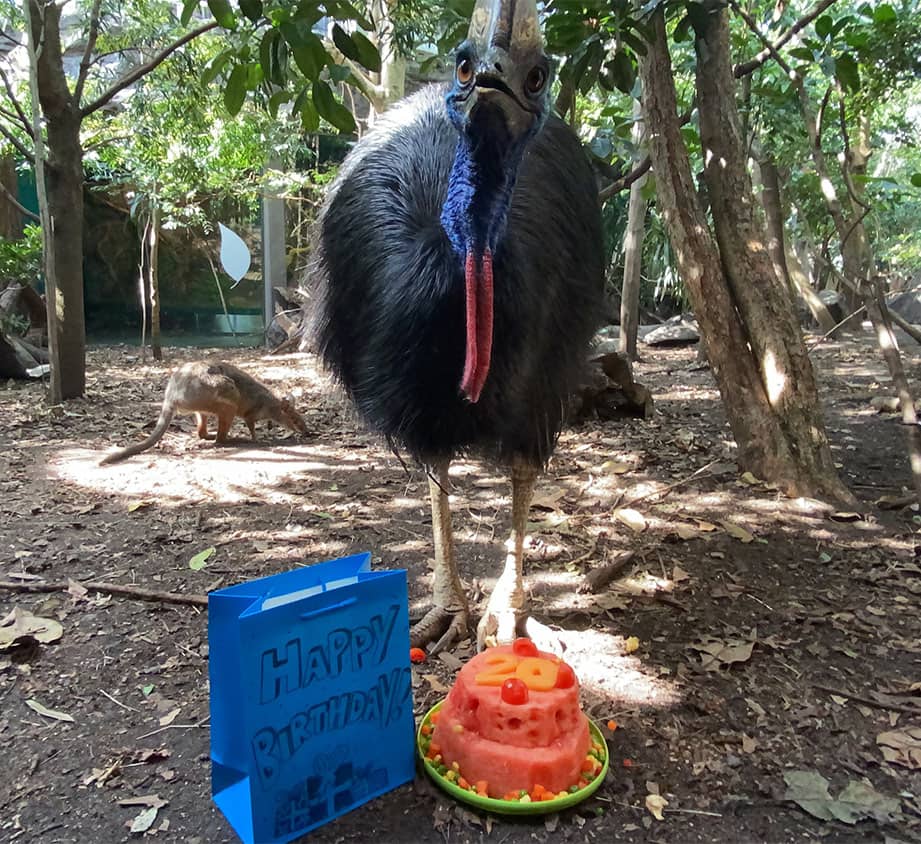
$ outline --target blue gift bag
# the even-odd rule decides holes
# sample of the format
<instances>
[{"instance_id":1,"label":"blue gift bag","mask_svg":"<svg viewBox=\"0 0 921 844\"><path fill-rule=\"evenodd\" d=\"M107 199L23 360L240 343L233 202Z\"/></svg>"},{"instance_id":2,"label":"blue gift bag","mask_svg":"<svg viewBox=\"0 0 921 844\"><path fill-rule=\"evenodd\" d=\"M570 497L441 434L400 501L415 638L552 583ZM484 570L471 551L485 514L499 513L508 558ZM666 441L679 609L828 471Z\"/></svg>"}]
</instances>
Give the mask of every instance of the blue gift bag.
<instances>
[{"instance_id":1,"label":"blue gift bag","mask_svg":"<svg viewBox=\"0 0 921 844\"><path fill-rule=\"evenodd\" d=\"M409 621L405 571L370 571L370 554L360 554L244 583L209 594L209 659L211 724L212 797L245 844L289 841L414 777L414 727L409 656Z\"/></svg>"}]
</instances>

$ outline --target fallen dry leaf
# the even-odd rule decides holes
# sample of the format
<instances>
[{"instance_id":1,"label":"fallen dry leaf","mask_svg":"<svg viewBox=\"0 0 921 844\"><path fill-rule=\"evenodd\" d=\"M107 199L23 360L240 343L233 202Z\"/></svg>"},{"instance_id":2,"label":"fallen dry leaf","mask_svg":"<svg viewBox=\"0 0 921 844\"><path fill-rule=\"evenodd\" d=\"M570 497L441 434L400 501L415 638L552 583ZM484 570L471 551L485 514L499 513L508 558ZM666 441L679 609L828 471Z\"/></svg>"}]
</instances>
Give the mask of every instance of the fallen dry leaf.
<instances>
[{"instance_id":1,"label":"fallen dry leaf","mask_svg":"<svg viewBox=\"0 0 921 844\"><path fill-rule=\"evenodd\" d=\"M617 508L613 514L614 518L635 532L639 533L644 531L647 526L646 519L637 510L630 508Z\"/></svg>"},{"instance_id":2,"label":"fallen dry leaf","mask_svg":"<svg viewBox=\"0 0 921 844\"><path fill-rule=\"evenodd\" d=\"M656 819L660 821L664 820L663 813L663 809L668 805L668 801L658 794L647 794L645 801L646 808Z\"/></svg>"},{"instance_id":3,"label":"fallen dry leaf","mask_svg":"<svg viewBox=\"0 0 921 844\"><path fill-rule=\"evenodd\" d=\"M755 642L742 640L728 640L724 641L712 639L707 639L689 646L695 650L701 652L701 665L705 670L712 671L718 670L726 665L750 660Z\"/></svg>"},{"instance_id":4,"label":"fallen dry leaf","mask_svg":"<svg viewBox=\"0 0 921 844\"><path fill-rule=\"evenodd\" d=\"M53 619L38 617L29 612L18 607L14 608L0 623L0 651L8 650L30 639L43 643L49 643L59 640L63 633L63 627L59 622Z\"/></svg>"},{"instance_id":5,"label":"fallen dry leaf","mask_svg":"<svg viewBox=\"0 0 921 844\"><path fill-rule=\"evenodd\" d=\"M720 524L729 535L743 543L749 543L754 540L754 536L747 530L743 527L727 520L721 520Z\"/></svg>"},{"instance_id":6,"label":"fallen dry leaf","mask_svg":"<svg viewBox=\"0 0 921 844\"><path fill-rule=\"evenodd\" d=\"M152 826L156 820L159 809L155 807L151 807L141 811L130 824L130 832L133 834L142 834L148 831Z\"/></svg>"},{"instance_id":7,"label":"fallen dry leaf","mask_svg":"<svg viewBox=\"0 0 921 844\"><path fill-rule=\"evenodd\" d=\"M784 778L787 788L784 798L794 802L810 814L822 820L836 820L852 825L867 818L872 818L882 823L892 822L901 818L899 799L886 797L875 790L872 784L851 780L835 799L828 792L829 781L816 771L806 770L785 771Z\"/></svg>"},{"instance_id":8,"label":"fallen dry leaf","mask_svg":"<svg viewBox=\"0 0 921 844\"><path fill-rule=\"evenodd\" d=\"M173 708L171 711L159 718L159 726L168 726L173 723L181 711L181 708Z\"/></svg>"},{"instance_id":9,"label":"fallen dry leaf","mask_svg":"<svg viewBox=\"0 0 921 844\"><path fill-rule=\"evenodd\" d=\"M60 711L49 709L34 699L27 699L25 702L27 706L40 715L56 720L67 722L74 722L73 716Z\"/></svg>"},{"instance_id":10,"label":"fallen dry leaf","mask_svg":"<svg viewBox=\"0 0 921 844\"><path fill-rule=\"evenodd\" d=\"M890 731L879 734L876 740L886 761L913 769L921 769L921 727L910 727L899 731Z\"/></svg>"},{"instance_id":11,"label":"fallen dry leaf","mask_svg":"<svg viewBox=\"0 0 921 844\"><path fill-rule=\"evenodd\" d=\"M675 564L673 567L671 578L674 582L679 583L690 579L690 574Z\"/></svg>"},{"instance_id":12,"label":"fallen dry leaf","mask_svg":"<svg viewBox=\"0 0 921 844\"><path fill-rule=\"evenodd\" d=\"M691 540L700 536L700 530L693 526L686 524L680 524L675 527L675 532L681 540Z\"/></svg>"},{"instance_id":13,"label":"fallen dry leaf","mask_svg":"<svg viewBox=\"0 0 921 844\"><path fill-rule=\"evenodd\" d=\"M423 678L428 682L433 691L437 693L447 693L451 690L441 682L435 674L422 674Z\"/></svg>"}]
</instances>

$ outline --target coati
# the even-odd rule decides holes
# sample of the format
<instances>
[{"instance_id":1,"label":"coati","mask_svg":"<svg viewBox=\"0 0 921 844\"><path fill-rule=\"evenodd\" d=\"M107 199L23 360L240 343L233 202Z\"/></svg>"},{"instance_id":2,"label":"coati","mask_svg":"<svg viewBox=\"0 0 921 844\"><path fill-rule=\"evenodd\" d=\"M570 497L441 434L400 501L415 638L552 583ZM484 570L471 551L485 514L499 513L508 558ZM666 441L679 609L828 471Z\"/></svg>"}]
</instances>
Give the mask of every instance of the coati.
<instances>
[{"instance_id":1,"label":"coati","mask_svg":"<svg viewBox=\"0 0 921 844\"><path fill-rule=\"evenodd\" d=\"M255 423L259 420L271 420L301 434L307 434L307 427L303 419L288 400L278 398L262 383L233 365L221 362L190 362L182 366L172 374L168 382L160 414L154 429L146 439L105 457L100 465L112 464L149 449L159 441L177 412L194 412L197 420L197 431L200 438L209 440L207 414L216 414L218 422L215 438L218 443L225 443L235 416L243 417L255 441Z\"/></svg>"}]
</instances>

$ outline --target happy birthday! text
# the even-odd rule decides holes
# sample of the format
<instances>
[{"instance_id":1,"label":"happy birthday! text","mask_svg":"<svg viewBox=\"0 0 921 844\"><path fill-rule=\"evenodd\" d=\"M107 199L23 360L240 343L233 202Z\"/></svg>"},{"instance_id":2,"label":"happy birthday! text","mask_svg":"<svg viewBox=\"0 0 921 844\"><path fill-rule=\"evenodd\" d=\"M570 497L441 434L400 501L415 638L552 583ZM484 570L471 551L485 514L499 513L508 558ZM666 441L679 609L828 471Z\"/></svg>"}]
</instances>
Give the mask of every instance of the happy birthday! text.
<instances>
[{"instance_id":1,"label":"happy birthday! text","mask_svg":"<svg viewBox=\"0 0 921 844\"><path fill-rule=\"evenodd\" d=\"M318 643L305 637L292 639L286 643L283 657L275 647L264 651L261 656L260 704L264 705L276 700L280 695L304 688L317 681L338 677L345 672L362 670L382 663L386 658L399 607L393 604L385 613L373 616L367 625L353 629L339 628L330 631L325 640Z\"/></svg>"}]
</instances>

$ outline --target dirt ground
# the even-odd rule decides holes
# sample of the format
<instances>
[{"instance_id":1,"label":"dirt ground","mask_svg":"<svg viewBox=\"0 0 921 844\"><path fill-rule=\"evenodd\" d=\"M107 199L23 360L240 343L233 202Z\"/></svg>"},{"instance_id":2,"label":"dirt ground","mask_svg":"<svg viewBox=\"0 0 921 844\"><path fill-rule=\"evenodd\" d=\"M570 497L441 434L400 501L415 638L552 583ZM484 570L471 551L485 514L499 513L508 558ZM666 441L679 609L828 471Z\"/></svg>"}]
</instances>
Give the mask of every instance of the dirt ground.
<instances>
[{"instance_id":1,"label":"dirt ground","mask_svg":"<svg viewBox=\"0 0 921 844\"><path fill-rule=\"evenodd\" d=\"M554 629L583 685L585 708L604 728L613 765L597 796L562 814L526 821L479 815L452 802L422 777L316 831L313 842L620 841L666 842L921 841L921 576L917 512L879 507L905 491L909 478L903 431L894 416L876 412L870 399L892 393L877 355L866 336L821 344L812 354L820 371L830 434L843 477L860 501L850 512L784 496L736 470L731 439L709 372L693 369L694 350L646 350L635 374L656 396L652 421L591 422L567 431L534 500L527 580L534 617ZM205 351L169 349L164 365L144 363L134 348L92 350L87 399L49 409L41 384L5 384L0 390L0 580L25 585L51 581L96 581L193 594L351 552L371 550L375 568L408 568L412 609L423 607L430 584L431 539L426 480L363 430L307 354L269 358L254 350L220 353L295 398L312 432L306 439L260 425L260 442L221 448L195 438L193 420L184 416L153 450L113 467L96 465L104 452L140 438L153 424L170 368ZM0 588L0 620L15 609L60 622L60 639L0 651L0 842L120 842L148 837L191 844L234 841L236 836L210 801L206 613L197 608L72 589L40 595ZM475 605L481 607L499 567L510 514L507 480L496 467L459 460L453 468L453 507L459 559ZM468 646L413 669L416 716L443 696ZM597 594L577 592L588 572L634 551L614 583ZM909 347L906 365L917 382L921 355ZM189 560L209 547L216 550L196 571Z\"/></svg>"}]
</instances>

